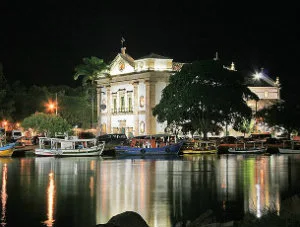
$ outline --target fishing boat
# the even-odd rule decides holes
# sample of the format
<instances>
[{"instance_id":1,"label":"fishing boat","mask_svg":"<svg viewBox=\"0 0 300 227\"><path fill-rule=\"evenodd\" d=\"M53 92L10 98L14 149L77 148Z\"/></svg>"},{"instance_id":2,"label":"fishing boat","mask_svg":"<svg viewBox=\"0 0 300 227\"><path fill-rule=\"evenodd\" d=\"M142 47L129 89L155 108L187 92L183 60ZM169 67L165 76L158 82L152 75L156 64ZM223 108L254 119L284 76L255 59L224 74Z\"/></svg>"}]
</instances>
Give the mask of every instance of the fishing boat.
<instances>
[{"instance_id":1,"label":"fishing boat","mask_svg":"<svg viewBox=\"0 0 300 227\"><path fill-rule=\"evenodd\" d=\"M99 141L95 138L91 139L77 139L79 138L74 136L70 136L65 138L55 138L39 137L39 146L34 151L35 156L56 156L60 157L69 156L101 156L105 145L105 141Z\"/></svg>"},{"instance_id":2,"label":"fishing boat","mask_svg":"<svg viewBox=\"0 0 300 227\"><path fill-rule=\"evenodd\" d=\"M283 141L282 147L277 148L279 149L279 153L282 154L300 154L300 140L287 140Z\"/></svg>"},{"instance_id":3,"label":"fishing boat","mask_svg":"<svg viewBox=\"0 0 300 227\"><path fill-rule=\"evenodd\" d=\"M235 147L231 147L228 149L228 153L239 154L261 154L265 153L267 149L263 144L263 142L253 142L247 143L243 142L245 143L236 143L236 145Z\"/></svg>"},{"instance_id":4,"label":"fishing boat","mask_svg":"<svg viewBox=\"0 0 300 227\"><path fill-rule=\"evenodd\" d=\"M147 146L143 147L122 146L116 146L115 149L115 155L118 156L137 156L135 155L142 156L146 156L153 155L157 156L164 155L179 155L180 153L180 149L183 143L182 141L180 142L168 145L156 147Z\"/></svg>"},{"instance_id":5,"label":"fishing boat","mask_svg":"<svg viewBox=\"0 0 300 227\"><path fill-rule=\"evenodd\" d=\"M105 143L105 147L102 153L103 156L114 156L115 154L115 146L119 146L128 145L129 141L126 135L127 134L119 133L114 133L110 134L105 134L97 137L97 141L104 141Z\"/></svg>"},{"instance_id":6,"label":"fishing boat","mask_svg":"<svg viewBox=\"0 0 300 227\"><path fill-rule=\"evenodd\" d=\"M217 149L216 142L214 141L208 141L200 140L198 141L190 141L184 142L183 146L181 148L181 152L184 154L215 154L217 153Z\"/></svg>"},{"instance_id":7,"label":"fishing boat","mask_svg":"<svg viewBox=\"0 0 300 227\"><path fill-rule=\"evenodd\" d=\"M4 145L3 146L2 142L0 142L0 157L10 157L12 156L14 151L15 143L11 143Z\"/></svg>"}]
</instances>

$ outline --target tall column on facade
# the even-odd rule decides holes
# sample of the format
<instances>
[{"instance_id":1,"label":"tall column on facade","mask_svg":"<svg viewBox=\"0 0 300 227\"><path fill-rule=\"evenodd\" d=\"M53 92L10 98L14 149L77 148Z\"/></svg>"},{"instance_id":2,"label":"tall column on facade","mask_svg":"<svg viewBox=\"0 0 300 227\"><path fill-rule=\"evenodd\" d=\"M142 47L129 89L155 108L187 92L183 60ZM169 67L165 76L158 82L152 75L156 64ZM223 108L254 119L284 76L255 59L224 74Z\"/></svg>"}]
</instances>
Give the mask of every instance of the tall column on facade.
<instances>
[{"instance_id":1,"label":"tall column on facade","mask_svg":"<svg viewBox=\"0 0 300 227\"><path fill-rule=\"evenodd\" d=\"M136 80L133 84L133 96L134 94L133 101L133 107L134 123L134 127L133 132L134 136L135 136L139 135L139 103L138 90L138 86L139 82L137 81Z\"/></svg>"},{"instance_id":2,"label":"tall column on facade","mask_svg":"<svg viewBox=\"0 0 300 227\"><path fill-rule=\"evenodd\" d=\"M109 84L106 88L107 98L107 128L106 126L107 132L105 133L111 133L111 116L112 112L111 114L112 109L111 100L111 89Z\"/></svg>"},{"instance_id":3,"label":"tall column on facade","mask_svg":"<svg viewBox=\"0 0 300 227\"><path fill-rule=\"evenodd\" d=\"M155 119L152 114L152 110L155 105L155 85L148 80L145 81L146 93L145 107L146 113L146 134L154 134L156 130L155 129Z\"/></svg>"},{"instance_id":4,"label":"tall column on facade","mask_svg":"<svg viewBox=\"0 0 300 227\"><path fill-rule=\"evenodd\" d=\"M96 104L97 110L97 123L98 121L97 125L96 130L97 128L97 134L100 135L101 133L101 108L100 110L101 104L101 87L97 87L97 106Z\"/></svg>"}]
</instances>

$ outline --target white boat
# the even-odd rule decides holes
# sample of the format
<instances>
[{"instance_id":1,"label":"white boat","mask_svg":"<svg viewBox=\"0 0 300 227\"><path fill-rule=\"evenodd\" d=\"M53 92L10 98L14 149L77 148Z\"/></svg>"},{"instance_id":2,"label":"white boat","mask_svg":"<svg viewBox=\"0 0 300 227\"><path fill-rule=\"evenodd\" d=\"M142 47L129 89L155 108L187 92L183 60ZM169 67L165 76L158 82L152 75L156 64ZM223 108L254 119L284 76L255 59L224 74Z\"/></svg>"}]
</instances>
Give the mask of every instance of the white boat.
<instances>
[{"instance_id":1,"label":"white boat","mask_svg":"<svg viewBox=\"0 0 300 227\"><path fill-rule=\"evenodd\" d=\"M298 140L287 140L283 141L283 146L278 148L279 149L279 153L284 154L300 154L300 141Z\"/></svg>"},{"instance_id":2,"label":"white boat","mask_svg":"<svg viewBox=\"0 0 300 227\"><path fill-rule=\"evenodd\" d=\"M237 142L235 147L231 147L228 149L228 153L239 154L261 154L266 152L267 148L264 146L262 142L257 142L261 144L259 145L258 146L256 142L253 142L249 143L240 143L239 145Z\"/></svg>"},{"instance_id":3,"label":"white boat","mask_svg":"<svg viewBox=\"0 0 300 227\"><path fill-rule=\"evenodd\" d=\"M99 141L95 138L91 139L79 139L76 137L67 137L63 139L61 138L57 138L39 137L39 143L38 148L35 149L34 152L36 156L60 156L58 157L67 156L101 156L105 146L105 141Z\"/></svg>"}]
</instances>

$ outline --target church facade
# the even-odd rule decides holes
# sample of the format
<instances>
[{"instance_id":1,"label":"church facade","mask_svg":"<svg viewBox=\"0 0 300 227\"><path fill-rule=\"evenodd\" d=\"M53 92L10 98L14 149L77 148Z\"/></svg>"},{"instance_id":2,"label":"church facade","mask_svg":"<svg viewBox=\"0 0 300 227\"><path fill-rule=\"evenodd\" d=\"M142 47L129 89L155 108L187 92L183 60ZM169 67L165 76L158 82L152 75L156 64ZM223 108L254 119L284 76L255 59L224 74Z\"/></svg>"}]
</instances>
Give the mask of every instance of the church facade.
<instances>
[{"instance_id":1,"label":"church facade","mask_svg":"<svg viewBox=\"0 0 300 227\"><path fill-rule=\"evenodd\" d=\"M151 54L135 60L131 56L126 53L126 49L124 46L121 51L115 58L110 65L110 70L99 78L97 92L97 113L99 130L99 134L112 133L124 133L128 136L135 136L147 134L153 134L164 133L166 123L158 123L152 113L152 108L159 103L162 91L168 83L170 75L181 69L182 64L173 62L173 60L169 58L155 54Z\"/></svg>"},{"instance_id":2,"label":"church facade","mask_svg":"<svg viewBox=\"0 0 300 227\"><path fill-rule=\"evenodd\" d=\"M110 64L109 70L101 75L97 81L97 103L98 135L109 133L125 133L128 137L149 134L156 134L165 133L166 123L159 123L152 114L152 108L158 104L161 98L162 90L167 86L170 76L180 70L184 63L173 62L173 59L158 55L153 53L138 59L134 59L126 53L126 47L122 47L120 52ZM279 85L275 82L266 86L259 85L259 86L252 85L248 87L262 99L258 102L249 101L248 104L254 112L266 105L272 105L275 101L280 100ZM235 70L232 64L229 70Z\"/></svg>"}]
</instances>

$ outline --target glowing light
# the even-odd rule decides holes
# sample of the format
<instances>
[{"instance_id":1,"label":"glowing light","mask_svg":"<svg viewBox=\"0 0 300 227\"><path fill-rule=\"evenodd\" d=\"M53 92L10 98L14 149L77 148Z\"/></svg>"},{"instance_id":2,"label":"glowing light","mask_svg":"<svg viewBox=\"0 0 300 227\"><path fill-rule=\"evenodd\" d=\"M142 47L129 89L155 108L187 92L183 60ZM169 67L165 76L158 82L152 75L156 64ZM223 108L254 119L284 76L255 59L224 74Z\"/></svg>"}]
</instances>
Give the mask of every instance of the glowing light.
<instances>
[{"instance_id":1,"label":"glowing light","mask_svg":"<svg viewBox=\"0 0 300 227\"><path fill-rule=\"evenodd\" d=\"M262 74L260 73L255 73L253 76L255 80L258 80L262 78Z\"/></svg>"},{"instance_id":2,"label":"glowing light","mask_svg":"<svg viewBox=\"0 0 300 227\"><path fill-rule=\"evenodd\" d=\"M57 102L52 100L48 100L48 102L43 106L45 106L47 110L46 110L47 112L54 113L54 110L57 114Z\"/></svg>"}]
</instances>

